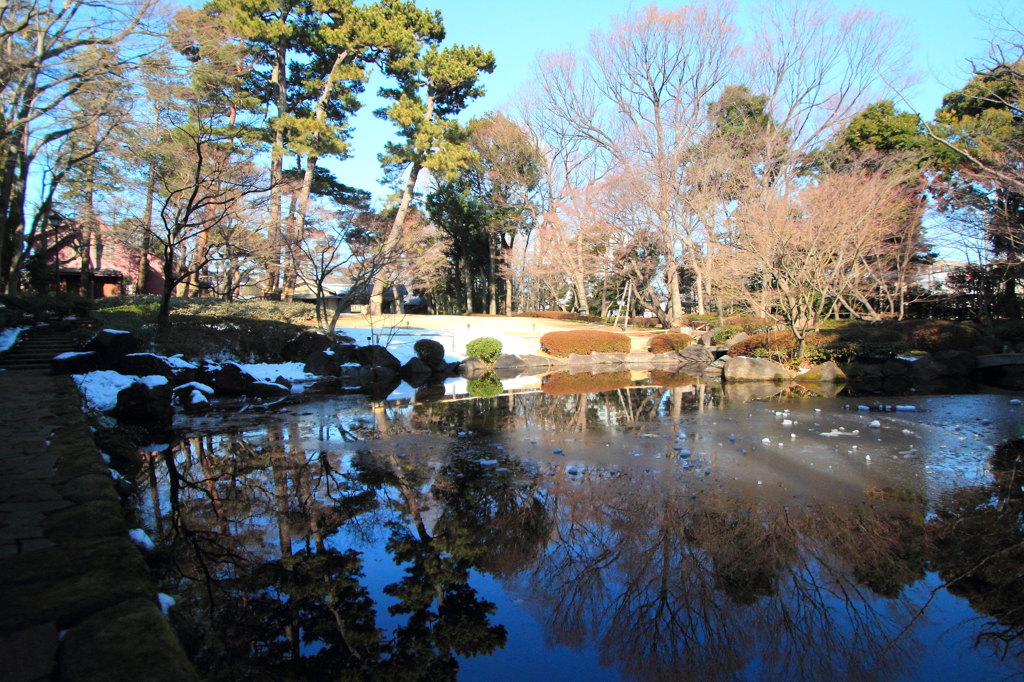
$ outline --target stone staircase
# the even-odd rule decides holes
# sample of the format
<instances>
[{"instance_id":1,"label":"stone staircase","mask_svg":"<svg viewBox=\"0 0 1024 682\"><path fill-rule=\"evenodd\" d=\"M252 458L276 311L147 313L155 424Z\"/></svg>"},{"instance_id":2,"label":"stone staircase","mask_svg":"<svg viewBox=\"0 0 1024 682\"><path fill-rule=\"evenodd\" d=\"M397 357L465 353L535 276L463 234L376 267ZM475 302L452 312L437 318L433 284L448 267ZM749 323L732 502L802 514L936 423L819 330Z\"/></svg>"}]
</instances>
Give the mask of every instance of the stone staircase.
<instances>
[{"instance_id":1,"label":"stone staircase","mask_svg":"<svg viewBox=\"0 0 1024 682\"><path fill-rule=\"evenodd\" d=\"M48 372L50 368L50 361L53 357L62 353L76 350L68 332L49 325L43 325L30 328L21 333L16 344L7 352L0 354L0 369L8 371L37 371Z\"/></svg>"}]
</instances>

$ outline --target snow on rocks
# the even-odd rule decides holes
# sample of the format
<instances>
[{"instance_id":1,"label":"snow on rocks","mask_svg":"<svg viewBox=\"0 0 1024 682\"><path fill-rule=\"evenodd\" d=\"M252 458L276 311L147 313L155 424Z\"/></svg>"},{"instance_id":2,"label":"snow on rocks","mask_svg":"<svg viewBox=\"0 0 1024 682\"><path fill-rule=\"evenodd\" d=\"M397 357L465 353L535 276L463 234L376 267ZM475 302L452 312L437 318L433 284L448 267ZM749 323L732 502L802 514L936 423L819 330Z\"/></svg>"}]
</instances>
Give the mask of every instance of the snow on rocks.
<instances>
[{"instance_id":1,"label":"snow on rocks","mask_svg":"<svg viewBox=\"0 0 1024 682\"><path fill-rule=\"evenodd\" d=\"M28 327L14 327L0 330L0 353L8 350L14 346L20 333L30 328Z\"/></svg>"},{"instance_id":2,"label":"snow on rocks","mask_svg":"<svg viewBox=\"0 0 1024 682\"><path fill-rule=\"evenodd\" d=\"M155 544L143 528L139 528L130 529L128 534L130 539L138 546L147 551L153 551L155 548Z\"/></svg>"}]
</instances>

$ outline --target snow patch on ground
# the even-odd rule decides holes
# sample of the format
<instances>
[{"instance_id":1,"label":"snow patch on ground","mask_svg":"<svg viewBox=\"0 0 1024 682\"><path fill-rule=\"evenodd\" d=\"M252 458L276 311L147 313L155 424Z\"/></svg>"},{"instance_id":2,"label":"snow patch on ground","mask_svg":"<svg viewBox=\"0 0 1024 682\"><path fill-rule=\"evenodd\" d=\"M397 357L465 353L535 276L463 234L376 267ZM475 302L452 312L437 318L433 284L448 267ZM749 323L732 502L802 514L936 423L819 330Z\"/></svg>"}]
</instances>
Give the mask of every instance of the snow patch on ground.
<instances>
[{"instance_id":1,"label":"snow patch on ground","mask_svg":"<svg viewBox=\"0 0 1024 682\"><path fill-rule=\"evenodd\" d=\"M358 345L367 345L372 344L385 346L403 364L416 355L414 349L415 342L421 339L435 340L445 348L445 362L458 362L466 357L465 345L475 339L485 335L457 329L446 331L399 327L394 329L388 328L379 329L361 328L337 328L336 333L353 338ZM502 337L502 353L519 355L524 354L537 354L540 350L539 340L509 335L495 334Z\"/></svg>"},{"instance_id":2,"label":"snow patch on ground","mask_svg":"<svg viewBox=\"0 0 1024 682\"><path fill-rule=\"evenodd\" d=\"M298 362L290 362L286 363L236 363L239 367L259 381L274 382L280 377L292 382L315 380L317 376L304 371L304 363Z\"/></svg>"}]
</instances>

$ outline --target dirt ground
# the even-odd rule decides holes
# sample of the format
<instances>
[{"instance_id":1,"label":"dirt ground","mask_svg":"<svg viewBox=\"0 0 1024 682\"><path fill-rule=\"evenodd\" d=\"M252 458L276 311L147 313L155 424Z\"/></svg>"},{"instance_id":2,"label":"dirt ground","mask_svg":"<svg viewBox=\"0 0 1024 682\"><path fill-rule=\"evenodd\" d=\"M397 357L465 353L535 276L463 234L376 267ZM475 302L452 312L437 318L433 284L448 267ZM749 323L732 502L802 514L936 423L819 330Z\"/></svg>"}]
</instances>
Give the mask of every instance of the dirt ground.
<instances>
[{"instance_id":1,"label":"dirt ground","mask_svg":"<svg viewBox=\"0 0 1024 682\"><path fill-rule=\"evenodd\" d=\"M609 325L539 318L473 315L424 315L416 314L371 316L362 314L346 314L339 317L336 326L342 328L363 328L386 329L418 328L441 332L465 340L485 336L493 337L503 341L507 347L521 349L509 352L539 352L539 338L547 332L580 329L594 329L608 331L622 331ZM633 341L633 350L645 350L648 337L661 331L645 329L628 331ZM509 339L519 339L519 343L509 343Z\"/></svg>"}]
</instances>

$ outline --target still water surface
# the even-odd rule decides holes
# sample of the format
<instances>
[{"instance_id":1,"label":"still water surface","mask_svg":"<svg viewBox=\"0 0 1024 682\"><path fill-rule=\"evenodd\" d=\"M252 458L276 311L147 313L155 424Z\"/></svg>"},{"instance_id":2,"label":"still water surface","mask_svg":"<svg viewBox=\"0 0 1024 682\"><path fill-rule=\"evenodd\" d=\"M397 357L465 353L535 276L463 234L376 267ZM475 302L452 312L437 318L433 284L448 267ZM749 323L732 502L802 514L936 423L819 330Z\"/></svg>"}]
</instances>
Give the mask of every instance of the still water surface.
<instances>
[{"instance_id":1,"label":"still water surface","mask_svg":"<svg viewBox=\"0 0 1024 682\"><path fill-rule=\"evenodd\" d=\"M1013 455L992 456L1000 445L1024 433L1024 412L1003 393L847 399L764 385L723 386L662 377L621 380L616 390L574 395L576 379L490 398L464 396L373 403L357 395L182 419L176 425L180 438L167 449L149 451L140 478L148 488L145 510L151 530L162 542L167 591L178 599L171 616L205 679L701 679L1002 679L1024 672L1023 494Z\"/></svg>"}]
</instances>

